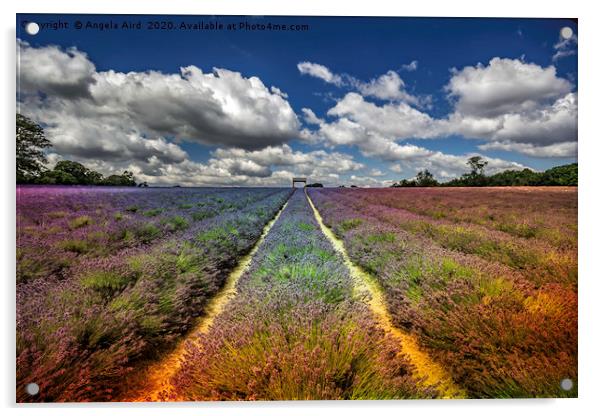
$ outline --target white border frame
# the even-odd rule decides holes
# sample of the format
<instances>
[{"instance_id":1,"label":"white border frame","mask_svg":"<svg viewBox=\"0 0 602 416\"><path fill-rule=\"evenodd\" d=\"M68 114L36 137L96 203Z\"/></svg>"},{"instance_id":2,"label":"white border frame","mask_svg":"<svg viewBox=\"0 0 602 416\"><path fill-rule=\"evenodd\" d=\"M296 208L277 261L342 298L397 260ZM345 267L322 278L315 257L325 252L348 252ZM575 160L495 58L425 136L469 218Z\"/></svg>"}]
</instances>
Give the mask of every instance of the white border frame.
<instances>
[{"instance_id":1,"label":"white border frame","mask_svg":"<svg viewBox=\"0 0 602 416\"><path fill-rule=\"evenodd\" d=\"M402 413L458 415L506 415L510 413L543 413L551 415L590 414L599 407L600 371L600 323L595 319L602 316L600 305L602 272L597 235L600 230L600 188L599 161L601 137L596 121L600 119L600 105L597 101L600 90L600 46L593 39L602 39L602 22L593 2L560 1L530 2L523 0L505 0L501 2L473 2L469 0L401 2L378 0L359 2L344 0L317 1L235 0L170 0L158 1L114 0L74 2L67 0L21 0L8 4L2 1L0 18L2 22L2 90L6 93L1 101L3 130L1 195L5 198L2 208L3 232L1 256L4 267L2 296L4 313L1 323L4 336L1 342L0 406L7 408L6 414L78 415L85 412L91 415L105 414L109 411L115 415L196 414L200 411L207 414L294 415L343 413L362 416L371 411L398 415ZM15 124L15 16L16 12L30 13L195 14L276 15L418 16L491 17L575 17L579 19L579 153L580 175L579 204L579 399L426 401L342 402L296 402L149 404L81 404L15 405L15 291L14 284L15 262L15 166L13 137Z\"/></svg>"}]
</instances>

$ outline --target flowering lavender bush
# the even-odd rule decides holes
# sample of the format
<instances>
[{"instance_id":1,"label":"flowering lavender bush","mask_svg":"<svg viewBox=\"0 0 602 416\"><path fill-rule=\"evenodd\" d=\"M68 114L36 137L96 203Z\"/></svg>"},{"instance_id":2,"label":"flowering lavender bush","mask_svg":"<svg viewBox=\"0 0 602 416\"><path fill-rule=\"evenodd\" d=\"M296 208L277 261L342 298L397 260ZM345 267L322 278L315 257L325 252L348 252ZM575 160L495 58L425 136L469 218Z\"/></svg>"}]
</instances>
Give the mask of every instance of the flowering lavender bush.
<instances>
[{"instance_id":1,"label":"flowering lavender bush","mask_svg":"<svg viewBox=\"0 0 602 416\"><path fill-rule=\"evenodd\" d=\"M354 297L351 279L341 257L336 253L320 230L303 192L297 190L254 258L250 267L238 283L238 294L229 304L225 312L218 316L209 332L199 336L198 342L188 343L186 358L173 381L176 387L173 399L190 400L280 400L303 399L360 399L433 397L434 391L417 386L417 380L412 377L412 367L400 352L398 344L386 336L377 325L364 302Z\"/></svg>"},{"instance_id":2,"label":"flowering lavender bush","mask_svg":"<svg viewBox=\"0 0 602 416\"><path fill-rule=\"evenodd\" d=\"M567 378L577 381L577 340L576 247L576 191L541 188L528 191L497 190L488 206L491 190L418 190L414 189L366 190L323 189L309 191L324 220L343 240L352 259L377 278L383 288L396 325L413 331L436 359L450 371L455 381L465 389L471 397L545 397L576 396L576 389L566 392L560 388L560 380ZM525 220L538 222L536 233L527 237L516 232ZM507 208L514 214L504 216L504 197L506 192L513 205ZM555 239L550 237L567 229L567 238ZM461 212L464 206L472 213L466 219ZM446 209L449 197L450 210Z\"/></svg>"},{"instance_id":3,"label":"flowering lavender bush","mask_svg":"<svg viewBox=\"0 0 602 416\"><path fill-rule=\"evenodd\" d=\"M202 313L205 302L220 286L237 259L250 249L259 237L263 228L288 198L290 190L262 189L113 189L86 187L18 187L17 195L17 400L68 401L110 400L119 393L119 378L131 370L137 360L152 355L189 328L193 319ZM26 395L24 386L31 381L40 385L40 393L33 397Z\"/></svg>"},{"instance_id":4,"label":"flowering lavender bush","mask_svg":"<svg viewBox=\"0 0 602 416\"><path fill-rule=\"evenodd\" d=\"M366 299L356 288L343 260L320 229L303 192L274 189L153 189L25 186L17 188L17 401L105 401L127 397L127 377L163 356L204 311L235 265L258 242L263 229L288 199L288 204L237 283L237 293L207 331L185 346L185 358L172 380L165 399L184 400L358 399L439 397L437 386L426 387L396 339L382 329ZM343 241L351 259L375 277L382 289L394 325L412 333L469 397L541 397L576 396L576 388L567 393L559 388L563 377L577 381L577 268L576 193L570 190L541 188L528 190L471 189L435 190L399 189L382 190L318 189L308 191L326 223ZM41 386L38 396L26 395L25 386L33 381Z\"/></svg>"}]
</instances>

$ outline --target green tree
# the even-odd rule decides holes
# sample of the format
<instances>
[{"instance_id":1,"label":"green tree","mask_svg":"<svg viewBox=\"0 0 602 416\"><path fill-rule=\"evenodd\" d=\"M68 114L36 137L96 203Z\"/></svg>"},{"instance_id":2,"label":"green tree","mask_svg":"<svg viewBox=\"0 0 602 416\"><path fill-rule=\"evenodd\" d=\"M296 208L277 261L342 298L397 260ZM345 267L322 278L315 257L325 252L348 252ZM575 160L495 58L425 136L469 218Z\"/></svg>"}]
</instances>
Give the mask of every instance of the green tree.
<instances>
[{"instance_id":1,"label":"green tree","mask_svg":"<svg viewBox=\"0 0 602 416\"><path fill-rule=\"evenodd\" d=\"M37 179L36 177L36 183L42 184L61 185L75 185L79 184L76 178L72 174L58 170L44 171Z\"/></svg>"},{"instance_id":2,"label":"green tree","mask_svg":"<svg viewBox=\"0 0 602 416\"><path fill-rule=\"evenodd\" d=\"M97 172L91 173L94 172L87 168L81 163L68 160L62 160L57 163L54 168L54 171L67 173L73 176L78 184L92 184L94 179L99 175Z\"/></svg>"},{"instance_id":3,"label":"green tree","mask_svg":"<svg viewBox=\"0 0 602 416\"><path fill-rule=\"evenodd\" d=\"M432 173L427 170L429 169L425 169L418 172L416 176L416 185L420 187L426 187L437 186L438 184L437 180L434 177Z\"/></svg>"},{"instance_id":4,"label":"green tree","mask_svg":"<svg viewBox=\"0 0 602 416\"><path fill-rule=\"evenodd\" d=\"M487 178L484 174L484 168L489 163L480 156L473 156L468 159L467 164L471 169L470 173L462 175L458 182L460 186L487 186Z\"/></svg>"},{"instance_id":5,"label":"green tree","mask_svg":"<svg viewBox=\"0 0 602 416\"><path fill-rule=\"evenodd\" d=\"M115 186L136 186L136 182L134 180L133 173L127 170L121 175L111 175L102 181L102 185Z\"/></svg>"},{"instance_id":6,"label":"green tree","mask_svg":"<svg viewBox=\"0 0 602 416\"><path fill-rule=\"evenodd\" d=\"M578 167L577 163L567 165L559 166L547 170L541 174L541 178L540 182L542 185L563 186L578 186Z\"/></svg>"},{"instance_id":7,"label":"green tree","mask_svg":"<svg viewBox=\"0 0 602 416\"><path fill-rule=\"evenodd\" d=\"M104 180L103 175L98 172L91 170L90 170L87 175L88 184L94 184L92 185L101 184L103 180Z\"/></svg>"},{"instance_id":8,"label":"green tree","mask_svg":"<svg viewBox=\"0 0 602 416\"><path fill-rule=\"evenodd\" d=\"M480 156L473 156L468 159L467 164L471 169L471 175L474 176L483 176L484 174L484 170L485 166L489 163Z\"/></svg>"},{"instance_id":9,"label":"green tree","mask_svg":"<svg viewBox=\"0 0 602 416\"><path fill-rule=\"evenodd\" d=\"M18 183L30 182L41 174L45 169L44 164L48 162L42 149L51 147L50 141L45 137L43 128L32 120L18 113L16 115L16 179Z\"/></svg>"}]
</instances>

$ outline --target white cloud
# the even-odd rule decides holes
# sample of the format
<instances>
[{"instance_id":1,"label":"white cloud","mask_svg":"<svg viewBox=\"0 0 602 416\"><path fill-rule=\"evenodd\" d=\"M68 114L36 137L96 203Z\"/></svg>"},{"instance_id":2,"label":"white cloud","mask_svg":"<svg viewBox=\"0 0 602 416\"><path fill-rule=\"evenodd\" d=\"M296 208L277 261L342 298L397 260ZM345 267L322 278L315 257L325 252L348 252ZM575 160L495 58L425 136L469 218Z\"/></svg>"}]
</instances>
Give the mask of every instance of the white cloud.
<instances>
[{"instance_id":1,"label":"white cloud","mask_svg":"<svg viewBox=\"0 0 602 416\"><path fill-rule=\"evenodd\" d=\"M492 142L477 146L482 150L499 150L522 153L523 154L534 157L576 157L577 153L577 142L564 142L541 146L536 146L529 143L520 143L505 141L507 142Z\"/></svg>"},{"instance_id":2,"label":"white cloud","mask_svg":"<svg viewBox=\"0 0 602 416\"><path fill-rule=\"evenodd\" d=\"M328 152L321 150L307 152L295 151L288 145L270 146L260 150L251 151L238 148L216 149L209 160L205 164L187 159L180 161L166 162L159 160L155 155L143 160L129 160L125 159L108 161L101 158L70 157L70 159L82 162L88 167L104 174L122 173L126 169L133 172L137 181L146 181L150 184L161 185L177 184L188 186L288 186L292 176L308 176L312 182L320 182L330 185L335 185L346 181L346 177L353 172L363 169L364 165L354 161L351 155L338 152ZM53 153L48 156L50 168L58 161L64 159L62 155Z\"/></svg>"},{"instance_id":3,"label":"white cloud","mask_svg":"<svg viewBox=\"0 0 602 416\"><path fill-rule=\"evenodd\" d=\"M58 151L73 153L94 149L105 151L105 157L120 156L124 148L139 147L135 140L130 140L133 133L141 139L166 137L212 145L241 147L250 149L282 144L298 136L299 123L296 115L285 98L286 94L276 88L268 89L258 77L243 77L240 73L214 67L213 73L206 73L194 66L183 67L177 74L166 74L155 71L122 73L111 70L98 73L85 54L74 49L63 51L54 46L34 48L20 41L20 58L19 62L21 111L50 126L49 137ZM39 62L43 63L41 76Z\"/></svg>"},{"instance_id":4,"label":"white cloud","mask_svg":"<svg viewBox=\"0 0 602 416\"><path fill-rule=\"evenodd\" d=\"M418 69L418 61L416 60L414 60L408 64L403 64L401 68L406 71L410 72L415 71Z\"/></svg>"},{"instance_id":5,"label":"white cloud","mask_svg":"<svg viewBox=\"0 0 602 416\"><path fill-rule=\"evenodd\" d=\"M401 139L417 137L426 138L435 137L437 133L434 124L434 120L427 114L418 110L403 102L385 104L381 106L367 101L357 93L349 93L334 106L328 110L327 115L348 119L371 133L391 139Z\"/></svg>"},{"instance_id":6,"label":"white cloud","mask_svg":"<svg viewBox=\"0 0 602 416\"><path fill-rule=\"evenodd\" d=\"M393 164L390 166L390 170L395 173L400 173L404 172L404 168L403 167L400 163L395 163L397 164Z\"/></svg>"},{"instance_id":7,"label":"white cloud","mask_svg":"<svg viewBox=\"0 0 602 416\"><path fill-rule=\"evenodd\" d=\"M326 112L333 120L321 119L309 109L303 109L306 122L318 126L315 130L304 129L301 138L312 143L321 141L331 146L357 146L365 156L376 157L386 161L394 161L415 153L424 158L436 157L422 147L401 146L396 142L409 139L430 139L455 135L487 141L480 150L505 149L532 156L548 157L575 156L577 136L577 94L569 91L574 87L570 82L557 76L554 66L546 68L519 60L493 58L488 66L476 65L454 71L446 88L453 100L453 111L445 117L437 119L403 101L386 103L381 105L366 101L365 97L379 94L382 99L388 92L398 90L401 80L391 74L381 82L374 81L364 85L363 96L356 93L348 93Z\"/></svg>"},{"instance_id":8,"label":"white cloud","mask_svg":"<svg viewBox=\"0 0 602 416\"><path fill-rule=\"evenodd\" d=\"M532 156L545 157L576 156L577 140L577 93L571 92L572 84L567 80L557 77L554 67L543 68L535 64L530 64L517 60L501 60L495 57L487 68L482 66L469 67L455 73L447 88L453 96L458 98L454 111L441 126L443 130L470 138L485 139L492 143L481 146L481 150L505 149Z\"/></svg>"},{"instance_id":9,"label":"white cloud","mask_svg":"<svg viewBox=\"0 0 602 416\"><path fill-rule=\"evenodd\" d=\"M302 108L302 114L303 112L305 122L309 124L319 124L323 122L324 122L324 120L317 117L316 115L311 109L307 108Z\"/></svg>"},{"instance_id":10,"label":"white cloud","mask_svg":"<svg viewBox=\"0 0 602 416\"><path fill-rule=\"evenodd\" d=\"M442 131L458 134L468 138L478 138L498 142L506 142L529 143L535 146L545 146L556 143L571 142L577 143L577 93L568 93L551 104L538 107L531 111L504 114L494 117L465 116L459 113L451 114L446 121L440 124Z\"/></svg>"},{"instance_id":11,"label":"white cloud","mask_svg":"<svg viewBox=\"0 0 602 416\"><path fill-rule=\"evenodd\" d=\"M346 185L354 185L360 187L378 187L387 186L387 182L388 183L392 181L378 180L370 176L365 176L351 175Z\"/></svg>"},{"instance_id":12,"label":"white cloud","mask_svg":"<svg viewBox=\"0 0 602 416\"><path fill-rule=\"evenodd\" d=\"M466 163L469 157L480 154L474 153L459 155L446 154L442 152L430 150L412 145L401 145L404 155L399 158L399 162L391 165L390 170L396 173L406 173L405 177L412 177L419 171L427 169L432 173L440 180L448 180L459 176L469 171L469 168ZM487 174L491 174L510 169L525 169L524 165L518 163L497 158L482 156L489 162L485 170Z\"/></svg>"},{"instance_id":13,"label":"white cloud","mask_svg":"<svg viewBox=\"0 0 602 416\"><path fill-rule=\"evenodd\" d=\"M85 53L74 49L63 50L54 46L36 48L19 41L19 111L43 124L54 149L49 159L52 164L62 157L80 161L105 174L120 173L125 169L133 171L138 179L154 184L211 185L287 185L291 176L301 175L326 184L351 183L352 178L361 186L385 184L388 176L378 169L366 170L348 154L332 150L340 146L354 146L365 156L391 163L391 172L412 174L426 167L440 179L449 179L467 171L466 159L474 154L453 155L402 142L411 139L432 139L456 134L482 140L479 150L502 150L540 157L564 157L577 155L577 97L570 82L557 76L554 67L543 67L518 60L495 58L486 65L469 66L453 72L446 88L452 100L452 113L436 119L420 108L426 100L407 93L405 84L397 72L392 71L366 82L344 74L335 74L323 65L303 62L298 65L300 72L358 92L348 92L320 118L309 107L300 110L307 127L300 130L298 118L287 101L288 95L275 86L267 87L258 77L245 77L238 72L216 68L209 74L194 66L182 67L179 73L98 71ZM183 140L217 146L209 160L203 163L191 161L180 144ZM330 150L296 151L285 143L297 137L310 144L326 146ZM510 168L524 168L521 164L487 157L489 173ZM383 101L370 102L369 97Z\"/></svg>"},{"instance_id":14,"label":"white cloud","mask_svg":"<svg viewBox=\"0 0 602 416\"><path fill-rule=\"evenodd\" d=\"M569 56L576 55L577 51L576 49L578 42L577 35L573 33L571 37L567 39L563 38L561 33L558 41L554 46L555 51L556 51L552 58L554 62L558 61L558 60Z\"/></svg>"},{"instance_id":15,"label":"white cloud","mask_svg":"<svg viewBox=\"0 0 602 416\"><path fill-rule=\"evenodd\" d=\"M86 54L74 48L70 48L64 51L55 46L49 46L42 48L33 48L26 42L17 39L18 69L17 73L18 79L18 90L23 91L42 91L46 93L75 98L89 96L89 88L95 82L94 75L96 71L94 64L89 61Z\"/></svg>"},{"instance_id":16,"label":"white cloud","mask_svg":"<svg viewBox=\"0 0 602 416\"><path fill-rule=\"evenodd\" d=\"M343 80L341 76L337 74L332 73L329 68L323 65L315 63L307 62L299 62L297 67L301 74L309 75L323 80L328 83L335 84L333 85L339 86L343 85Z\"/></svg>"},{"instance_id":17,"label":"white cloud","mask_svg":"<svg viewBox=\"0 0 602 416\"><path fill-rule=\"evenodd\" d=\"M390 70L386 73L366 83L354 79L352 83L362 95L367 97L369 96L381 99L382 100L403 101L412 104L419 105L420 101L418 97L413 96L405 91L405 83L396 72Z\"/></svg>"},{"instance_id":18,"label":"white cloud","mask_svg":"<svg viewBox=\"0 0 602 416\"><path fill-rule=\"evenodd\" d=\"M327 152L323 150L318 150L305 153L298 151L294 151L288 144L276 147L269 147L259 150L249 151L242 149L217 149L213 154L215 158L209 162L218 164L229 163L232 161L248 161L264 167L286 168L300 175L323 176L329 173L343 173L356 170L363 168L363 165L354 161L350 155L338 152Z\"/></svg>"},{"instance_id":19,"label":"white cloud","mask_svg":"<svg viewBox=\"0 0 602 416\"><path fill-rule=\"evenodd\" d=\"M266 87L258 77L243 77L240 73L218 68L208 75L195 66L183 67L179 74L166 74L154 71L124 73L113 71L98 72L84 53L73 49L65 51L53 46L35 48L19 43L20 53L27 58L20 61L19 72L21 76L19 110L44 125L46 133L54 145L48 161L51 165L64 158L78 161L106 175L131 170L138 181L146 181L152 184L213 185L288 185L291 176L302 175L328 183L337 183L340 177L364 167L347 154L320 150L305 152L295 151L285 142L300 135L297 117L286 100L286 94L276 87ZM203 163L192 161L179 143L183 140L217 145L209 160ZM45 72L56 74L67 71L70 75L60 78L40 77L36 71L36 58L45 63ZM306 118L317 117L309 110L305 112Z\"/></svg>"},{"instance_id":20,"label":"white cloud","mask_svg":"<svg viewBox=\"0 0 602 416\"><path fill-rule=\"evenodd\" d=\"M347 74L339 74L333 73L330 69L323 65L315 63L305 62L300 62L297 67L301 74L305 74L319 78L338 87L346 87L357 91L366 97L374 97L382 100L395 101L403 101L418 106L427 105L431 102L431 97L419 97L409 94L405 89L405 84L397 72L390 70L384 74L365 82ZM409 71L417 69L417 61L414 61L410 64L402 66L404 69Z\"/></svg>"},{"instance_id":21,"label":"white cloud","mask_svg":"<svg viewBox=\"0 0 602 416\"><path fill-rule=\"evenodd\" d=\"M375 177L385 176L385 172L384 174L380 169L371 169L369 173L370 176Z\"/></svg>"},{"instance_id":22,"label":"white cloud","mask_svg":"<svg viewBox=\"0 0 602 416\"><path fill-rule=\"evenodd\" d=\"M455 105L455 112L469 116L494 117L509 113L514 113L536 109L541 103L556 99L569 93L573 86L568 80L557 77L555 67L551 66L544 68L536 64L523 62L517 59L504 59L496 57L490 60L487 66L480 64L473 66L468 66L460 70L455 70L446 88L452 98L456 100Z\"/></svg>"}]
</instances>

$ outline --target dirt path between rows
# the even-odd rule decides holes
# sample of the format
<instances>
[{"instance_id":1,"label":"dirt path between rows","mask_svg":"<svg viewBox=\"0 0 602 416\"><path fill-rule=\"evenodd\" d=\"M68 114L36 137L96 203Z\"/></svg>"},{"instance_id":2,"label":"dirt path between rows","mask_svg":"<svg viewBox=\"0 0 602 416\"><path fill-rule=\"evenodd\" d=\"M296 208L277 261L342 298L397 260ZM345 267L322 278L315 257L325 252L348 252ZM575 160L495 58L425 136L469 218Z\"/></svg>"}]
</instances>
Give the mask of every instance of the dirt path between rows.
<instances>
[{"instance_id":1,"label":"dirt path between rows","mask_svg":"<svg viewBox=\"0 0 602 416\"><path fill-rule=\"evenodd\" d=\"M383 330L390 334L400 342L401 350L409 359L415 367L417 377L425 381L421 382L426 386L435 386L444 398L466 398L465 392L453 383L452 379L448 372L437 363L433 361L425 351L421 349L415 336L401 330L393 325L391 316L388 311L383 290L375 279L362 269L353 263L348 254L342 241L325 225L319 212L306 192L307 200L322 231L331 243L334 248L342 257L354 281L354 289L357 294L369 293L369 306Z\"/></svg>"},{"instance_id":2,"label":"dirt path between rows","mask_svg":"<svg viewBox=\"0 0 602 416\"><path fill-rule=\"evenodd\" d=\"M236 295L236 285L240 278L248 269L254 256L258 251L271 229L288 204L288 200L271 221L265 226L259 239L252 249L228 276L224 285L214 297L208 302L203 315L192 330L178 342L176 347L159 361L150 365L135 376L136 387L123 397L121 401L134 402L179 401L183 399L178 396L171 382L172 378L178 371L185 356L187 344L198 342L198 335L207 333L216 318ZM358 294L367 293L369 307L382 328L400 342L401 350L415 367L417 378L423 379L422 383L426 386L435 386L444 398L465 398L465 393L454 384L449 374L429 357L429 355L420 348L416 338L394 326L386 305L382 290L374 278L353 263L347 253L343 244L323 222L320 214L307 193L307 200L322 231L334 248L342 257L353 279L354 291Z\"/></svg>"},{"instance_id":3,"label":"dirt path between rows","mask_svg":"<svg viewBox=\"0 0 602 416\"><path fill-rule=\"evenodd\" d=\"M216 318L225 308L228 303L236 294L236 285L241 276L247 271L253 258L264 241L267 235L288 204L288 199L274 217L264 228L260 237L249 253L245 255L235 268L229 274L222 288L208 302L202 315L193 329L189 331L187 335L178 342L174 350L168 354L158 362L151 365L135 377L138 386L130 393L121 398L121 401L130 402L181 401L171 383L172 377L177 373L185 356L187 343L197 343L198 335L207 333Z\"/></svg>"}]
</instances>

